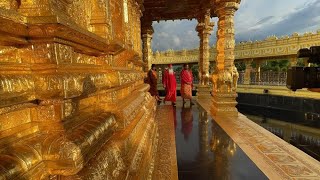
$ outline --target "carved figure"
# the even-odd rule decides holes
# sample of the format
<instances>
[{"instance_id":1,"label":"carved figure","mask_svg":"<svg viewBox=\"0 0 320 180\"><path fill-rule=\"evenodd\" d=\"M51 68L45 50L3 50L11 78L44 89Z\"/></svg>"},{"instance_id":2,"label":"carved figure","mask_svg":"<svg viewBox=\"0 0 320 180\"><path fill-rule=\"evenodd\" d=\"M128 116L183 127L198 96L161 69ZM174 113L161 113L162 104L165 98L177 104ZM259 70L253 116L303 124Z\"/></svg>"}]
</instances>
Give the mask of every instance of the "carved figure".
<instances>
[{"instance_id":1,"label":"carved figure","mask_svg":"<svg viewBox=\"0 0 320 180\"><path fill-rule=\"evenodd\" d=\"M221 91L221 88L224 86L228 87L227 88L227 92L231 92L232 86L232 76L231 71L227 70L224 70L224 71L218 74L218 83L217 83L219 91Z\"/></svg>"},{"instance_id":2,"label":"carved figure","mask_svg":"<svg viewBox=\"0 0 320 180\"><path fill-rule=\"evenodd\" d=\"M232 69L231 73L232 72L233 85L232 90L232 91L236 91L238 78L239 78L239 74L236 67L233 65Z\"/></svg>"},{"instance_id":3,"label":"carved figure","mask_svg":"<svg viewBox=\"0 0 320 180\"><path fill-rule=\"evenodd\" d=\"M239 77L239 74L236 67L234 65L230 68L228 68L222 71L218 72L212 74L211 78L213 85L213 90L214 92L218 92L222 91L222 87L227 87L227 92L235 92L237 87L237 81Z\"/></svg>"}]
</instances>

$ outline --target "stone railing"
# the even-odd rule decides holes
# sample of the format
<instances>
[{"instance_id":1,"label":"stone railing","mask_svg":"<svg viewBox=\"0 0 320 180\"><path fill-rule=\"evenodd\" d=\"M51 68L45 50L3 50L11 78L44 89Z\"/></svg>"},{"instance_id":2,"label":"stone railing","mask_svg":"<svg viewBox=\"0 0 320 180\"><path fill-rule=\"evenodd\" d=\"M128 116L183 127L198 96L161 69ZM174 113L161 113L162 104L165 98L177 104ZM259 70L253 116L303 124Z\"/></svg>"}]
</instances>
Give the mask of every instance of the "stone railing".
<instances>
[{"instance_id":1,"label":"stone railing","mask_svg":"<svg viewBox=\"0 0 320 180\"><path fill-rule=\"evenodd\" d=\"M271 36L267 37L265 40L252 42L252 41L243 42L236 44L235 49L235 60L251 59L256 58L270 58L291 57L295 57L297 52L301 48L308 48L312 46L320 45L320 29L315 33L305 33L302 35L295 33L290 36L285 36L281 37ZM164 52L154 52L152 63L155 64L172 64L193 63L197 63L199 59L199 49L184 50L174 51L170 49ZM216 50L214 46L210 50L210 61L215 61L216 55Z\"/></svg>"},{"instance_id":2,"label":"stone railing","mask_svg":"<svg viewBox=\"0 0 320 180\"><path fill-rule=\"evenodd\" d=\"M261 72L260 75L260 80L258 80L258 73L254 72L251 72L250 76L250 80L249 84L254 85L263 85L280 86L284 86L286 85L287 73L285 72L281 72L267 71L265 72ZM239 72L239 75L238 84L245 84L245 80L244 82L245 76L245 72Z\"/></svg>"}]
</instances>

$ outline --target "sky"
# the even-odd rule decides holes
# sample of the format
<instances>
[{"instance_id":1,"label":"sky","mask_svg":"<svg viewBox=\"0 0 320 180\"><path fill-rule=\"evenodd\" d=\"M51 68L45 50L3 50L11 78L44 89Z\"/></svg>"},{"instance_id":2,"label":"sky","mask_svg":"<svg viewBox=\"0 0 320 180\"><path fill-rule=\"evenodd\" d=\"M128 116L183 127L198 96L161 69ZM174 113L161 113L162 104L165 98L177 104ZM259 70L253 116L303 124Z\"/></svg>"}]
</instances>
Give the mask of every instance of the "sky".
<instances>
[{"instance_id":1,"label":"sky","mask_svg":"<svg viewBox=\"0 0 320 180\"><path fill-rule=\"evenodd\" d=\"M296 32L300 34L307 32L317 32L320 28L320 0L241 0L240 8L235 15L235 36L236 42L245 41L249 41L262 40L272 35L275 35L279 37L286 35L290 35ZM189 20L177 20L173 21L167 21L153 22L154 32L152 43L152 49L155 51L164 51L170 49L176 50L197 48L199 45L199 38L195 29L197 22L196 20L189 21ZM211 18L215 23L214 31L210 37L210 46L216 43L217 18Z\"/></svg>"}]
</instances>

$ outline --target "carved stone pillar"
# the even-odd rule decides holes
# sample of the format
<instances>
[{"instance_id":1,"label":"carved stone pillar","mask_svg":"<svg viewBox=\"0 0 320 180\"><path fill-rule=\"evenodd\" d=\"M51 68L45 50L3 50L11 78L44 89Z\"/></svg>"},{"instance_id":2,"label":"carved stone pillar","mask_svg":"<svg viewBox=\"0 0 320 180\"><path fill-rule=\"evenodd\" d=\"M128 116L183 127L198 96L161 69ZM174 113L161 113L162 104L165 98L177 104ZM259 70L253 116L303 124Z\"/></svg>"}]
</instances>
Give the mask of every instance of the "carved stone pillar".
<instances>
[{"instance_id":1,"label":"carved stone pillar","mask_svg":"<svg viewBox=\"0 0 320 180\"><path fill-rule=\"evenodd\" d=\"M210 10L206 10L203 15L201 15L198 19L198 24L196 28L196 30L200 39L199 52L199 83L198 90L197 94L198 98L208 98L208 96L210 96L209 77L209 64L210 66L209 58L210 54L209 53L210 46L209 45L209 38L211 34L214 24L213 22L210 22Z\"/></svg>"},{"instance_id":2,"label":"carved stone pillar","mask_svg":"<svg viewBox=\"0 0 320 180\"><path fill-rule=\"evenodd\" d=\"M234 63L235 56L234 55L235 42L234 35L234 12L239 8L239 3L235 2L216 1L216 9L215 13L216 13L219 19L218 23L217 40L217 46L216 69L212 76L213 85L212 100L213 102L211 110L213 115L220 115L237 116L238 112L235 106L237 104L236 100L237 94L236 92L237 82L239 75L235 66Z\"/></svg>"},{"instance_id":3,"label":"carved stone pillar","mask_svg":"<svg viewBox=\"0 0 320 180\"><path fill-rule=\"evenodd\" d=\"M143 54L143 62L147 64L147 67L145 67L145 71L148 71L151 67L152 50L151 45L152 36L154 32L151 21L149 22L145 22L145 20L142 24L142 36Z\"/></svg>"},{"instance_id":4,"label":"carved stone pillar","mask_svg":"<svg viewBox=\"0 0 320 180\"><path fill-rule=\"evenodd\" d=\"M249 60L245 60L246 69L245 70L244 80L244 84L249 85L251 82L251 76L252 68L251 64L253 60L251 59Z\"/></svg>"}]
</instances>

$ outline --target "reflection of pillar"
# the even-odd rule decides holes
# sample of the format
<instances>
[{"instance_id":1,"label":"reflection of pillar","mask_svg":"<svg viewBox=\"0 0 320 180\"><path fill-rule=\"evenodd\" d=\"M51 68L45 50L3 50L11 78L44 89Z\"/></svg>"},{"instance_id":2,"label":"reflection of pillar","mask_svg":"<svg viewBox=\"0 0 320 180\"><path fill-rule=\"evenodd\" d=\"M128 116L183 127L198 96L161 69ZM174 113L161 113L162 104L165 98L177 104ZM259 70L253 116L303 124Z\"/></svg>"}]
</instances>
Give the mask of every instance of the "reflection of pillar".
<instances>
[{"instance_id":1,"label":"reflection of pillar","mask_svg":"<svg viewBox=\"0 0 320 180\"><path fill-rule=\"evenodd\" d=\"M143 53L143 62L147 64L147 68L146 66L145 71L148 71L151 67L152 50L151 45L152 36L154 31L152 25L152 21L143 21L142 26L142 35Z\"/></svg>"},{"instance_id":2,"label":"reflection of pillar","mask_svg":"<svg viewBox=\"0 0 320 180\"><path fill-rule=\"evenodd\" d=\"M218 23L217 38L217 44L216 71L212 74L213 88L213 104L211 110L214 115L224 114L237 116L238 112L235 107L237 103L236 100L237 94L236 92L237 82L239 75L234 65L234 50L235 46L234 31L234 12L239 8L239 3L233 2L218 1L215 5L216 9L215 13L219 19Z\"/></svg>"},{"instance_id":3,"label":"reflection of pillar","mask_svg":"<svg viewBox=\"0 0 320 180\"><path fill-rule=\"evenodd\" d=\"M262 61L261 60L257 60L256 63L256 82L261 82L261 65Z\"/></svg>"},{"instance_id":4,"label":"reflection of pillar","mask_svg":"<svg viewBox=\"0 0 320 180\"><path fill-rule=\"evenodd\" d=\"M208 155L209 149L208 134L208 126L209 122L207 112L205 111L199 111L199 149L200 155L199 157L202 162L208 160Z\"/></svg>"},{"instance_id":5,"label":"reflection of pillar","mask_svg":"<svg viewBox=\"0 0 320 180\"><path fill-rule=\"evenodd\" d=\"M245 60L245 66L246 66L244 78L244 84L249 85L251 82L251 76L252 68L251 64L253 60L251 59L249 60Z\"/></svg>"},{"instance_id":6,"label":"reflection of pillar","mask_svg":"<svg viewBox=\"0 0 320 180\"><path fill-rule=\"evenodd\" d=\"M198 35L200 39L199 52L199 81L198 92L197 94L198 98L208 98L208 96L210 96L209 77L209 64L210 66L209 59L209 55L210 57L209 50L210 49L209 42L209 38L214 25L214 23L210 22L210 9L207 9L198 19L198 24L196 28Z\"/></svg>"}]
</instances>

